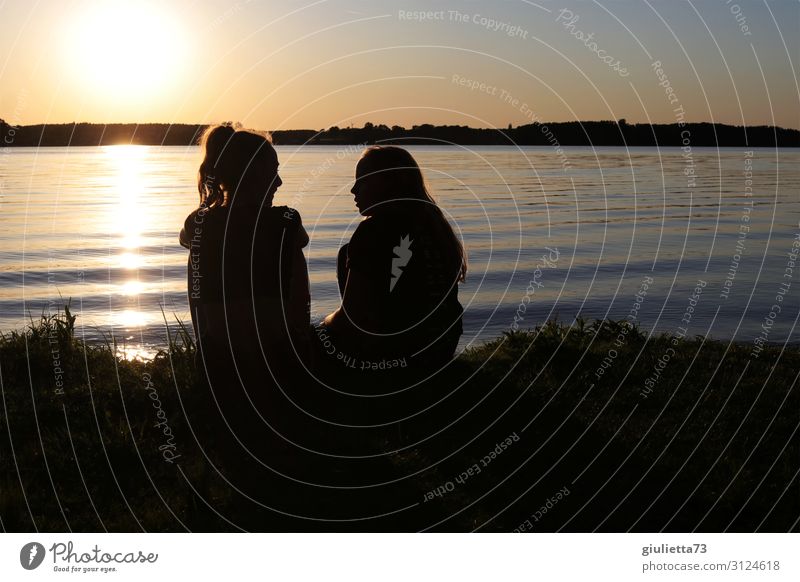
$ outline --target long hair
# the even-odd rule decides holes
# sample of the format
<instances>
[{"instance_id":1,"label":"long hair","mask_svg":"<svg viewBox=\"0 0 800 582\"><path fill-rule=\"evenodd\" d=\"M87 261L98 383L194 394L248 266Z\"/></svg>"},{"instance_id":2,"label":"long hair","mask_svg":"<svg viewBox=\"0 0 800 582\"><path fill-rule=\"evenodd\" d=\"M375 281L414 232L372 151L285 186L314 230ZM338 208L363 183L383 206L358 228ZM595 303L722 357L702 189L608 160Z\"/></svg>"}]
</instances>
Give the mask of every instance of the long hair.
<instances>
[{"instance_id":1,"label":"long hair","mask_svg":"<svg viewBox=\"0 0 800 582\"><path fill-rule=\"evenodd\" d=\"M253 166L257 158L265 154L268 148L272 148L270 135L243 129L235 129L231 124L221 124L207 127L201 136L199 142L203 152L203 158L198 173L198 188L201 207L217 207L229 203L239 185L248 179L248 172Z\"/></svg>"},{"instance_id":2,"label":"long hair","mask_svg":"<svg viewBox=\"0 0 800 582\"><path fill-rule=\"evenodd\" d=\"M440 227L446 243L459 258L458 282L465 281L467 270L467 259L465 249L431 194L428 188L421 170L413 156L405 149L394 146L375 146L367 147L361 158L370 173L380 173L386 177L385 183L392 189L386 193L388 198L408 198L423 201L426 210Z\"/></svg>"}]
</instances>

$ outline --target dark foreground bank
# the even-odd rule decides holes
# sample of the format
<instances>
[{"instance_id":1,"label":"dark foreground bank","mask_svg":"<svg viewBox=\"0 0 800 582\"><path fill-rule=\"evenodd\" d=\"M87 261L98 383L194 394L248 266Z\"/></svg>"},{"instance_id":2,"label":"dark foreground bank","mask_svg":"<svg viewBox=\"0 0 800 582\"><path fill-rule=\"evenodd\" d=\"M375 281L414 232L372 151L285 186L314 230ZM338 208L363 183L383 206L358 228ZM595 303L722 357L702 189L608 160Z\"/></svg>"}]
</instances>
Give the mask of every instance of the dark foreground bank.
<instances>
[{"instance_id":1,"label":"dark foreground bank","mask_svg":"<svg viewBox=\"0 0 800 582\"><path fill-rule=\"evenodd\" d=\"M0 338L0 524L5 531L235 531L239 529L277 531L559 531L797 531L799 515L800 401L796 387L800 350L769 345L754 358L753 346L646 334L614 321L562 325L553 321L528 332L514 332L467 352L437 377L407 385L382 375L353 379L331 389L294 388L284 396L305 410L266 420L250 452L233 453L231 433L194 377L194 346L190 335L179 327L153 361L132 361L118 358L113 345L86 345L74 336L74 318L67 311ZM381 386L385 397L364 397L372 386Z\"/></svg>"}]
</instances>

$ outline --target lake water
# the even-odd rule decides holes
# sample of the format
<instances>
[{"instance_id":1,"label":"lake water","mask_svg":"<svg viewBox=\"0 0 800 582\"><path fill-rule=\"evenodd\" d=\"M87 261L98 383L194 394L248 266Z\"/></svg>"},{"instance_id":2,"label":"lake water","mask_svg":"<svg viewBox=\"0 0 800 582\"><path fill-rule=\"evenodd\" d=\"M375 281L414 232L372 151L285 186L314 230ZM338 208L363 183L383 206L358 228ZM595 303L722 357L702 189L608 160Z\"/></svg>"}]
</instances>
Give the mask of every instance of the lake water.
<instances>
[{"instance_id":1,"label":"lake water","mask_svg":"<svg viewBox=\"0 0 800 582\"><path fill-rule=\"evenodd\" d=\"M566 148L563 157L548 147L442 147L409 147L423 167L431 189L462 236L469 254L470 272L459 294L466 311L462 346L494 337L515 325L527 329L554 317L569 323L579 314L587 318L625 318L639 299L638 322L642 329L671 332L685 328L687 334L750 342L767 328L769 342L800 341L796 325L800 306L800 269L793 269L790 254L800 232L800 154L795 150L695 148L688 157L679 148ZM70 297L80 334L91 341L114 337L131 354L148 355L166 343L163 312L190 322L186 297L186 253L176 238L185 217L197 205L196 172L200 154L197 147L114 146L93 148L0 149L0 331L17 330L46 310L54 311ZM299 209L312 241L306 250L312 287L312 310L317 319L338 306L334 259L339 245L347 241L359 220L349 191L359 146L278 147L283 183L275 202ZM699 299L689 301L699 280L704 282Z\"/></svg>"}]
</instances>

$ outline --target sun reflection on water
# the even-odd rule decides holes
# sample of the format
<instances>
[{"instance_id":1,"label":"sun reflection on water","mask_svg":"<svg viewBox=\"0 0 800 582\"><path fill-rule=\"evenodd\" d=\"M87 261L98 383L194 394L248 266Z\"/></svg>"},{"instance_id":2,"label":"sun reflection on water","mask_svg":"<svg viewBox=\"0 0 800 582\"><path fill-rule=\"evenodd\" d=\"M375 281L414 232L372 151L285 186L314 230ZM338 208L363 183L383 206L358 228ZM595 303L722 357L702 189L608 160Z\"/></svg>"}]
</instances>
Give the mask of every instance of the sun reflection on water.
<instances>
[{"instance_id":1,"label":"sun reflection on water","mask_svg":"<svg viewBox=\"0 0 800 582\"><path fill-rule=\"evenodd\" d=\"M114 316L114 324L126 329L143 327L148 321L147 315L139 309L139 296L145 288L139 278L139 269L143 262L141 250L145 243L143 231L152 218L147 206L143 202L146 185L146 166L151 148L147 146L129 145L104 146L103 151L107 158L110 171L109 191L115 198L115 203L111 205L107 221L108 231L113 238L109 268L113 270L120 269L125 270L124 281L117 285L113 291L114 295L124 297L124 304Z\"/></svg>"},{"instance_id":2,"label":"sun reflection on water","mask_svg":"<svg viewBox=\"0 0 800 582\"><path fill-rule=\"evenodd\" d=\"M148 317L144 312L133 309L126 309L116 312L112 317L113 323L117 326L124 328L135 328L145 326L148 322Z\"/></svg>"},{"instance_id":3,"label":"sun reflection on water","mask_svg":"<svg viewBox=\"0 0 800 582\"><path fill-rule=\"evenodd\" d=\"M131 346L123 345L117 347L118 351L118 355L124 359L129 360L139 359L140 360L150 360L155 357L157 351L153 349L149 349L139 346Z\"/></svg>"},{"instance_id":4,"label":"sun reflection on water","mask_svg":"<svg viewBox=\"0 0 800 582\"><path fill-rule=\"evenodd\" d=\"M127 252L127 251L118 255L117 258L119 261L119 266L124 269L130 270L137 269L141 266L143 262L141 256L135 253Z\"/></svg>"},{"instance_id":5,"label":"sun reflection on water","mask_svg":"<svg viewBox=\"0 0 800 582\"><path fill-rule=\"evenodd\" d=\"M136 280L130 280L121 285L120 291L122 295L129 296L135 296L139 295L142 291L144 287L140 281Z\"/></svg>"}]
</instances>

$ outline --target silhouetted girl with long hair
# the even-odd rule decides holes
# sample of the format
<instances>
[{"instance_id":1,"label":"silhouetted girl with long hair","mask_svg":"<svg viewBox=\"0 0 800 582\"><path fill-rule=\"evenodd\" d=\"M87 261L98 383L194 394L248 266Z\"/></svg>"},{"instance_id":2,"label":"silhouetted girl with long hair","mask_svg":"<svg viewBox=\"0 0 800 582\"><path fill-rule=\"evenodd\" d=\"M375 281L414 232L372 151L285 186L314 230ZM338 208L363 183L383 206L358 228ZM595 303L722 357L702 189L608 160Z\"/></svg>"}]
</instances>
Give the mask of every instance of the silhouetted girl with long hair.
<instances>
[{"instance_id":1,"label":"silhouetted girl with long hair","mask_svg":"<svg viewBox=\"0 0 800 582\"><path fill-rule=\"evenodd\" d=\"M341 350L350 352L356 360L356 367L380 369L439 366L452 358L462 331L462 308L458 300L458 284L466 278L467 264L462 244L428 190L419 166L408 151L395 146L375 146L366 149L356 167L355 183L352 190L358 210L365 218L358 226L350 241L339 253L338 277L342 300L341 307L325 319L325 326L335 337Z\"/></svg>"}]
</instances>

